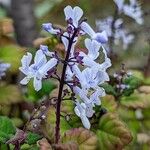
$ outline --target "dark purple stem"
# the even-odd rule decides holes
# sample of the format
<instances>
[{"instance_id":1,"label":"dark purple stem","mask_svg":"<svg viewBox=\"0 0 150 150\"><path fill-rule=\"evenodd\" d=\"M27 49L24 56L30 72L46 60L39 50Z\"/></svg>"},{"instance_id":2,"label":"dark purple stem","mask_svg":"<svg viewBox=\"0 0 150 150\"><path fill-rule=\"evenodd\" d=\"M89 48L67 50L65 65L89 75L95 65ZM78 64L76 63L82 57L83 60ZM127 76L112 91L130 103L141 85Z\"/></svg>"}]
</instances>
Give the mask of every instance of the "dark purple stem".
<instances>
[{"instance_id":1,"label":"dark purple stem","mask_svg":"<svg viewBox=\"0 0 150 150\"><path fill-rule=\"evenodd\" d=\"M73 42L78 30L76 28L72 36L69 40L68 48L67 49L67 53L65 59L63 68L62 73L62 75L60 81L58 96L56 107L56 120L55 135L55 143L58 143L59 142L60 134L60 110L62 97L63 89L65 82L66 69L68 64L67 64L70 54L71 49Z\"/></svg>"}]
</instances>

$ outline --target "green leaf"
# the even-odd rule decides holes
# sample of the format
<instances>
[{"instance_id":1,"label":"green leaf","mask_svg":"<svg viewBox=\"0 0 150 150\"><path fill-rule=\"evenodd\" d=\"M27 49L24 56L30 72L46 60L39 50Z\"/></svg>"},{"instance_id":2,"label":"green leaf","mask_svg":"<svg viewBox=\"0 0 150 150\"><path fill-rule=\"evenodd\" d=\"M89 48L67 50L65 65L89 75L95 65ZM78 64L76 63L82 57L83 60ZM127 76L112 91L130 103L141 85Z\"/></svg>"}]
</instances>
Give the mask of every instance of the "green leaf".
<instances>
[{"instance_id":1,"label":"green leaf","mask_svg":"<svg viewBox=\"0 0 150 150\"><path fill-rule=\"evenodd\" d=\"M21 59L24 53L24 51L19 47L15 45L9 45L1 47L0 48L0 60L3 60L3 62L8 63L12 64L11 65L11 67L9 69L10 72L15 73L19 72L19 68L21 64Z\"/></svg>"},{"instance_id":2,"label":"green leaf","mask_svg":"<svg viewBox=\"0 0 150 150\"><path fill-rule=\"evenodd\" d=\"M55 131L56 116L55 111L56 111L54 107L52 106L50 106L48 111L46 115L46 118L43 123L41 127L42 129L42 131L45 137L49 139L50 141L54 141Z\"/></svg>"},{"instance_id":3,"label":"green leaf","mask_svg":"<svg viewBox=\"0 0 150 150\"><path fill-rule=\"evenodd\" d=\"M24 122L22 122L24 121L19 118L11 118L12 121L16 127L22 127Z\"/></svg>"},{"instance_id":4,"label":"green leaf","mask_svg":"<svg viewBox=\"0 0 150 150\"><path fill-rule=\"evenodd\" d=\"M110 112L115 112L117 108L117 103L115 102L115 98L111 95L106 95L106 96L102 98L101 103L102 101L102 106L105 108Z\"/></svg>"},{"instance_id":5,"label":"green leaf","mask_svg":"<svg viewBox=\"0 0 150 150\"><path fill-rule=\"evenodd\" d=\"M135 77L139 78L143 83L143 84L150 85L150 77L145 78L143 72L138 70L131 70L131 71Z\"/></svg>"},{"instance_id":6,"label":"green leaf","mask_svg":"<svg viewBox=\"0 0 150 150\"><path fill-rule=\"evenodd\" d=\"M13 124L9 118L2 116L0 116L0 142L6 143L5 142L7 141L15 134L16 130L15 126Z\"/></svg>"},{"instance_id":7,"label":"green leaf","mask_svg":"<svg viewBox=\"0 0 150 150\"><path fill-rule=\"evenodd\" d=\"M21 94L20 90L19 89L16 85L1 85L0 88L0 104L11 105L9 104L17 103L21 101L22 101Z\"/></svg>"},{"instance_id":8,"label":"green leaf","mask_svg":"<svg viewBox=\"0 0 150 150\"><path fill-rule=\"evenodd\" d=\"M38 140L42 138L42 136L39 136L41 135L34 133L30 132L27 134L26 143L30 145L33 144L35 144Z\"/></svg>"},{"instance_id":9,"label":"green leaf","mask_svg":"<svg viewBox=\"0 0 150 150\"><path fill-rule=\"evenodd\" d=\"M134 109L141 108L146 108L150 107L150 98L149 100L150 94L147 94L135 92L133 94L127 97L122 97L120 102L121 102L122 105L127 107L130 108Z\"/></svg>"},{"instance_id":10,"label":"green leaf","mask_svg":"<svg viewBox=\"0 0 150 150\"><path fill-rule=\"evenodd\" d=\"M54 107L52 106L51 105L47 113L46 118L44 124L43 122L42 130L44 134L49 140L54 141L55 132L56 120L56 115L55 111L56 111ZM60 120L60 133L63 134L65 134L63 133L71 128L71 127L69 123L68 123L64 117L61 117Z\"/></svg>"},{"instance_id":11,"label":"green leaf","mask_svg":"<svg viewBox=\"0 0 150 150\"><path fill-rule=\"evenodd\" d=\"M69 144L70 142L78 144L77 145L79 150L96 150L97 146L97 138L95 134L89 130L82 128L73 128L75 129L68 130L64 135L61 140L63 144Z\"/></svg>"},{"instance_id":12,"label":"green leaf","mask_svg":"<svg viewBox=\"0 0 150 150\"><path fill-rule=\"evenodd\" d=\"M27 144L23 144L21 147L21 150L40 150L37 145L38 144L31 145Z\"/></svg>"},{"instance_id":13,"label":"green leaf","mask_svg":"<svg viewBox=\"0 0 150 150\"><path fill-rule=\"evenodd\" d=\"M26 88L28 88L27 92L25 96L25 100L26 99L29 101L35 102L42 98L43 96L48 95L57 87L51 80L43 80L42 83L42 89L39 91L38 92L36 91L35 90L33 86L33 82L31 80L29 83L27 86L29 86Z\"/></svg>"},{"instance_id":14,"label":"green leaf","mask_svg":"<svg viewBox=\"0 0 150 150\"><path fill-rule=\"evenodd\" d=\"M130 88L128 88L123 91L123 95L126 96L128 96L133 93L135 89L136 89L140 86L141 82L142 81L138 78L133 76L131 76L129 77L125 79L124 79L123 83L130 86L128 87Z\"/></svg>"},{"instance_id":15,"label":"green leaf","mask_svg":"<svg viewBox=\"0 0 150 150\"><path fill-rule=\"evenodd\" d=\"M96 130L97 137L98 135L99 145L99 149L103 150L107 150L109 149L114 150L119 149L123 149L123 147L130 143L132 139L131 133L129 131L126 127L124 123L120 121L118 117L115 115L111 113L106 113L108 114L103 115L100 120L99 122L99 126L97 132Z\"/></svg>"},{"instance_id":16,"label":"green leaf","mask_svg":"<svg viewBox=\"0 0 150 150\"><path fill-rule=\"evenodd\" d=\"M114 87L107 83L104 83L102 86L105 90L106 93L112 95L116 96L117 94Z\"/></svg>"},{"instance_id":17,"label":"green leaf","mask_svg":"<svg viewBox=\"0 0 150 150\"><path fill-rule=\"evenodd\" d=\"M57 87L56 84L53 84L55 83L50 80L44 80L42 83L42 89L38 92L40 93L38 93L41 97L45 95L49 95L52 91L53 90Z\"/></svg>"}]
</instances>

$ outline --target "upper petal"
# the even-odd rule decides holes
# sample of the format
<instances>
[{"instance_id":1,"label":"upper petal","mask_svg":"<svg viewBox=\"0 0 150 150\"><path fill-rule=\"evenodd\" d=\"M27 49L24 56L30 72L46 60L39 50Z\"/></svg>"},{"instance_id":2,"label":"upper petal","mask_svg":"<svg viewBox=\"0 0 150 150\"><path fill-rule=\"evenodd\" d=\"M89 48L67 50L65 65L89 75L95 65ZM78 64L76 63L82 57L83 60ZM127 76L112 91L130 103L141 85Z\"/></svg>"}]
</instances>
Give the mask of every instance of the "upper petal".
<instances>
[{"instance_id":1,"label":"upper petal","mask_svg":"<svg viewBox=\"0 0 150 150\"><path fill-rule=\"evenodd\" d=\"M83 14L83 12L81 8L77 6L75 8L74 6L73 13L73 23L76 28L78 25L78 23L81 18Z\"/></svg>"},{"instance_id":2,"label":"upper petal","mask_svg":"<svg viewBox=\"0 0 150 150\"><path fill-rule=\"evenodd\" d=\"M43 53L42 50L38 50L35 55L34 60L34 64L37 68L38 69L44 65L47 61L46 57Z\"/></svg>"},{"instance_id":3,"label":"upper petal","mask_svg":"<svg viewBox=\"0 0 150 150\"><path fill-rule=\"evenodd\" d=\"M100 44L94 40L86 39L85 40L85 45L88 50L88 56L94 60L99 56L99 52L98 52L100 48Z\"/></svg>"},{"instance_id":4,"label":"upper petal","mask_svg":"<svg viewBox=\"0 0 150 150\"><path fill-rule=\"evenodd\" d=\"M73 14L73 10L71 6L67 5L69 6L67 6L64 8L65 20L67 20L71 18L72 18Z\"/></svg>"},{"instance_id":5,"label":"upper petal","mask_svg":"<svg viewBox=\"0 0 150 150\"><path fill-rule=\"evenodd\" d=\"M23 67L28 67L31 62L32 58L32 54L28 52L27 51L27 55L24 55L21 60L22 66Z\"/></svg>"}]
</instances>

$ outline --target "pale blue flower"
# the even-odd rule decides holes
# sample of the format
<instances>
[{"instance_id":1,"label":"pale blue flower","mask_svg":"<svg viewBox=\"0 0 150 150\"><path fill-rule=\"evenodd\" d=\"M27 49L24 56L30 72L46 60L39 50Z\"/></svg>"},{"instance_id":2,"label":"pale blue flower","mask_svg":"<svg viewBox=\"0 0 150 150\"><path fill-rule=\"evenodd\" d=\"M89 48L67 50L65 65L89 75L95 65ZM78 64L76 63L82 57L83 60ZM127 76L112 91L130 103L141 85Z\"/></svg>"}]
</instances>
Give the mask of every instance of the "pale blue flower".
<instances>
[{"instance_id":1,"label":"pale blue flower","mask_svg":"<svg viewBox=\"0 0 150 150\"><path fill-rule=\"evenodd\" d=\"M75 86L73 89L73 90L77 97L78 95L80 99L86 106L85 111L86 112L86 116L89 118L93 116L94 112L95 112L93 108L96 106L94 105L101 105L101 101L99 97L101 97L105 96L105 92L103 88L97 87L97 88L92 94L88 93L88 91L84 89L78 88L80 87Z\"/></svg>"},{"instance_id":2,"label":"pale blue flower","mask_svg":"<svg viewBox=\"0 0 150 150\"><path fill-rule=\"evenodd\" d=\"M56 66L58 60L54 58L53 58L48 61L47 61L46 57L41 50L38 50L36 53L36 54L34 58L34 63L30 65L32 59L32 55L31 53L27 53L27 55L23 56L22 60L21 58L22 67L18 68L27 76L22 80L20 82L21 84L26 85L30 80L31 78L35 79L33 81L33 85L36 91L39 91L42 87L42 79L46 77L48 71L54 67Z\"/></svg>"},{"instance_id":3,"label":"pale blue flower","mask_svg":"<svg viewBox=\"0 0 150 150\"><path fill-rule=\"evenodd\" d=\"M108 39L106 31L98 32L97 33L89 26L90 25L85 22L84 21L81 25L81 29L86 33L94 40L95 40L100 43L103 44L107 43L108 41Z\"/></svg>"},{"instance_id":4,"label":"pale blue flower","mask_svg":"<svg viewBox=\"0 0 150 150\"><path fill-rule=\"evenodd\" d=\"M108 37L111 37L112 35L112 30L111 29L113 18L114 17L110 16L104 19L98 20L96 20L96 27L97 27L99 31L101 31L105 30L107 34Z\"/></svg>"},{"instance_id":5,"label":"pale blue flower","mask_svg":"<svg viewBox=\"0 0 150 150\"><path fill-rule=\"evenodd\" d=\"M46 54L44 55L52 57L54 54L54 52L50 52L48 49L48 46L44 45L40 45L40 50L42 50L43 54Z\"/></svg>"},{"instance_id":6,"label":"pale blue flower","mask_svg":"<svg viewBox=\"0 0 150 150\"><path fill-rule=\"evenodd\" d=\"M116 4L118 8L119 12L119 13L123 13L128 16L132 18L139 24L143 24L143 22L144 22L142 17L143 15L143 13L141 9L140 5L137 0L130 0L130 3L129 4L125 4L125 1L123 0L114 0L114 1Z\"/></svg>"},{"instance_id":7,"label":"pale blue flower","mask_svg":"<svg viewBox=\"0 0 150 150\"><path fill-rule=\"evenodd\" d=\"M79 23L79 21L81 18L83 14L83 13L82 9L77 6L76 5L73 9L71 6L67 6L64 8L65 18L68 22L69 21L71 20L71 22L73 25L73 26L77 28Z\"/></svg>"},{"instance_id":8,"label":"pale blue flower","mask_svg":"<svg viewBox=\"0 0 150 150\"><path fill-rule=\"evenodd\" d=\"M105 92L106 91L102 88L98 87L95 91L96 92L92 92L94 93L90 96L90 100L89 103L91 103L95 105L101 105L101 101L99 97L102 97L106 95Z\"/></svg>"},{"instance_id":9,"label":"pale blue flower","mask_svg":"<svg viewBox=\"0 0 150 150\"><path fill-rule=\"evenodd\" d=\"M74 86L73 89L74 93L79 96L81 100L85 102L89 102L89 100L87 96L88 92L88 90L84 88L81 89L80 87L76 86Z\"/></svg>"},{"instance_id":10,"label":"pale blue flower","mask_svg":"<svg viewBox=\"0 0 150 150\"><path fill-rule=\"evenodd\" d=\"M74 109L75 112L78 117L80 117L81 120L83 125L86 129L90 129L91 126L89 121L86 115L86 105L83 103L80 104L79 102L76 102L76 107Z\"/></svg>"},{"instance_id":11,"label":"pale blue flower","mask_svg":"<svg viewBox=\"0 0 150 150\"><path fill-rule=\"evenodd\" d=\"M123 49L127 49L130 43L131 44L132 43L134 39L134 35L133 34L129 34L127 30L123 29L120 29L116 30L115 36L114 34L115 40L114 41L117 46L120 42L121 39L123 45Z\"/></svg>"},{"instance_id":12,"label":"pale blue flower","mask_svg":"<svg viewBox=\"0 0 150 150\"><path fill-rule=\"evenodd\" d=\"M123 9L124 5L124 0L114 0L114 1L116 4L118 8L118 9L120 13Z\"/></svg>"},{"instance_id":13,"label":"pale blue flower","mask_svg":"<svg viewBox=\"0 0 150 150\"><path fill-rule=\"evenodd\" d=\"M91 68L87 68L82 71L83 79L80 81L84 81L82 80L84 79L86 83L86 88L95 88L99 85L103 83L104 83L104 82L109 80L109 76L108 75L105 71L101 71L94 67L94 66ZM82 86L82 83L81 84Z\"/></svg>"},{"instance_id":14,"label":"pale blue flower","mask_svg":"<svg viewBox=\"0 0 150 150\"><path fill-rule=\"evenodd\" d=\"M125 4L123 10L124 14L125 14L130 17L134 19L138 24L143 24L144 21L142 15L143 17L143 13L140 6L137 1L138 0L130 0L130 5L126 4L126 6Z\"/></svg>"},{"instance_id":15,"label":"pale blue flower","mask_svg":"<svg viewBox=\"0 0 150 150\"><path fill-rule=\"evenodd\" d=\"M60 30L58 29L54 29L51 23L44 23L43 25L42 23L42 28L46 31L52 34L59 34L60 32Z\"/></svg>"},{"instance_id":16,"label":"pale blue flower","mask_svg":"<svg viewBox=\"0 0 150 150\"><path fill-rule=\"evenodd\" d=\"M99 55L99 51L101 46L97 41L89 39L85 39L85 45L88 51L88 54L87 55L93 60L97 59L97 58Z\"/></svg>"},{"instance_id":17,"label":"pale blue flower","mask_svg":"<svg viewBox=\"0 0 150 150\"><path fill-rule=\"evenodd\" d=\"M79 56L83 57L82 60L82 64L89 67L93 67L94 66L96 68L98 68L98 70L105 70L111 66L111 62L109 58L108 59L107 54L105 48L102 46L101 45L104 55L104 62L101 64L98 63L94 60L93 59L97 58L97 55L98 51L97 53L95 51L95 55L96 57L92 57L95 56L93 55L94 47L93 45L93 50L89 53L91 53L90 56L88 52L88 54L83 53L85 52L81 52L80 51ZM97 49L98 50L98 46Z\"/></svg>"},{"instance_id":18,"label":"pale blue flower","mask_svg":"<svg viewBox=\"0 0 150 150\"><path fill-rule=\"evenodd\" d=\"M4 63L0 62L0 80L1 78L1 77L5 76L5 72L11 65L8 63Z\"/></svg>"}]
</instances>

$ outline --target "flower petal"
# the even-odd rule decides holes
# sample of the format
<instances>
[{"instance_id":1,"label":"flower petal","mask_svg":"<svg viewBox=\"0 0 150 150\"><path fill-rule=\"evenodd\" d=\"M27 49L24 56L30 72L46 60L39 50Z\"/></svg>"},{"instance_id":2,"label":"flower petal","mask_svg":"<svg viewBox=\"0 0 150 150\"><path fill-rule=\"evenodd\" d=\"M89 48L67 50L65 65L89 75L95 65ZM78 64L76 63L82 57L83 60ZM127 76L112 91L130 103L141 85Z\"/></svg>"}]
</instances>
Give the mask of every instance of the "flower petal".
<instances>
[{"instance_id":1,"label":"flower petal","mask_svg":"<svg viewBox=\"0 0 150 150\"><path fill-rule=\"evenodd\" d=\"M90 27L90 25L85 22L82 22L81 27L81 28L85 33L89 34L89 36L93 37L95 34L94 30Z\"/></svg>"},{"instance_id":2,"label":"flower petal","mask_svg":"<svg viewBox=\"0 0 150 150\"><path fill-rule=\"evenodd\" d=\"M98 52L100 48L101 45L97 42L95 40L85 39L85 45L88 50L88 56L94 60L99 56L99 52Z\"/></svg>"},{"instance_id":3,"label":"flower petal","mask_svg":"<svg viewBox=\"0 0 150 150\"><path fill-rule=\"evenodd\" d=\"M68 5L69 6L67 6L64 8L65 20L67 20L71 18L72 18L73 11L72 7Z\"/></svg>"},{"instance_id":4,"label":"flower petal","mask_svg":"<svg viewBox=\"0 0 150 150\"><path fill-rule=\"evenodd\" d=\"M102 44L104 44L108 42L108 37L106 31L102 31L101 33L97 33L91 38Z\"/></svg>"},{"instance_id":5,"label":"flower petal","mask_svg":"<svg viewBox=\"0 0 150 150\"><path fill-rule=\"evenodd\" d=\"M56 65L58 61L56 58L53 58L51 59L44 65L40 68L38 72L41 73L39 74L43 76L48 74L46 73L55 66L56 66Z\"/></svg>"},{"instance_id":6,"label":"flower petal","mask_svg":"<svg viewBox=\"0 0 150 150\"><path fill-rule=\"evenodd\" d=\"M64 36L61 37L61 39L65 47L65 51L67 51L69 42L68 39L66 37L69 37L69 34L66 32L63 34ZM66 37L63 37L66 36Z\"/></svg>"},{"instance_id":7,"label":"flower petal","mask_svg":"<svg viewBox=\"0 0 150 150\"><path fill-rule=\"evenodd\" d=\"M81 18L83 14L83 12L81 8L77 6L75 8L74 6L73 13L73 23L76 28L78 25L78 23Z\"/></svg>"},{"instance_id":8,"label":"flower petal","mask_svg":"<svg viewBox=\"0 0 150 150\"><path fill-rule=\"evenodd\" d=\"M20 81L20 84L25 85L30 81L30 78L26 77Z\"/></svg>"},{"instance_id":9,"label":"flower petal","mask_svg":"<svg viewBox=\"0 0 150 150\"><path fill-rule=\"evenodd\" d=\"M35 77L34 76L33 85L36 91L39 91L42 87L42 81L41 80L43 79Z\"/></svg>"},{"instance_id":10,"label":"flower petal","mask_svg":"<svg viewBox=\"0 0 150 150\"><path fill-rule=\"evenodd\" d=\"M80 117L83 125L86 129L90 129L91 125L87 117L85 116L87 115L81 115L81 117Z\"/></svg>"}]
</instances>

